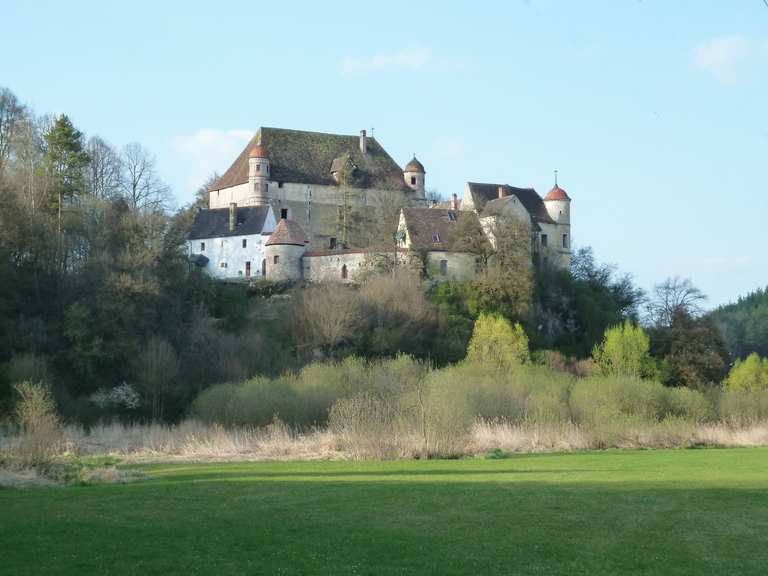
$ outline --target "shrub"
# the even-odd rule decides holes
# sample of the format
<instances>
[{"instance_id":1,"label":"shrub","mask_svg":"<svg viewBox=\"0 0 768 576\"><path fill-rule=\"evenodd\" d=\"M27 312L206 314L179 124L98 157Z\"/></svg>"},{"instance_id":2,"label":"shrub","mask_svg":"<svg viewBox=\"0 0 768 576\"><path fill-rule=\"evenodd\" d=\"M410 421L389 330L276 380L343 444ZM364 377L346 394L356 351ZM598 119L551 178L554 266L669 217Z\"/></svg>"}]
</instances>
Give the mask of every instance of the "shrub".
<instances>
[{"instance_id":1,"label":"shrub","mask_svg":"<svg viewBox=\"0 0 768 576\"><path fill-rule=\"evenodd\" d=\"M49 388L44 384L25 381L16 384L14 388L19 397L15 407L16 420L21 432L20 441L17 448L17 455L20 466L41 466L49 463L57 451L57 447L60 437L60 422L56 411L56 407Z\"/></svg>"},{"instance_id":2,"label":"shrub","mask_svg":"<svg viewBox=\"0 0 768 576\"><path fill-rule=\"evenodd\" d=\"M711 398L699 391L690 389L683 387L665 389L666 417L673 417L682 418L689 422L703 422L712 419L715 414L715 408Z\"/></svg>"},{"instance_id":3,"label":"shrub","mask_svg":"<svg viewBox=\"0 0 768 576\"><path fill-rule=\"evenodd\" d=\"M599 371L604 375L629 376L647 378L654 377L656 373L654 362L649 353L649 339L641 327L635 326L628 320L622 325L613 327L606 330L602 343L596 346L593 352L593 359Z\"/></svg>"},{"instance_id":4,"label":"shrub","mask_svg":"<svg viewBox=\"0 0 768 576\"><path fill-rule=\"evenodd\" d=\"M474 330L467 351L467 361L496 367L507 370L525 363L530 360L528 345L528 339L522 327L518 324L513 325L507 320L500 316L481 314L475 323Z\"/></svg>"},{"instance_id":5,"label":"shrub","mask_svg":"<svg viewBox=\"0 0 768 576\"><path fill-rule=\"evenodd\" d=\"M591 424L630 417L645 421L653 421L661 419L665 413L666 401L666 390L660 383L627 376L604 376L581 379L574 382L569 401L572 416L576 422Z\"/></svg>"},{"instance_id":6,"label":"shrub","mask_svg":"<svg viewBox=\"0 0 768 576\"><path fill-rule=\"evenodd\" d=\"M726 389L731 390L739 390L758 391L768 389L768 358L762 360L757 353L751 353L744 361L738 360L731 369L724 384Z\"/></svg>"}]
</instances>

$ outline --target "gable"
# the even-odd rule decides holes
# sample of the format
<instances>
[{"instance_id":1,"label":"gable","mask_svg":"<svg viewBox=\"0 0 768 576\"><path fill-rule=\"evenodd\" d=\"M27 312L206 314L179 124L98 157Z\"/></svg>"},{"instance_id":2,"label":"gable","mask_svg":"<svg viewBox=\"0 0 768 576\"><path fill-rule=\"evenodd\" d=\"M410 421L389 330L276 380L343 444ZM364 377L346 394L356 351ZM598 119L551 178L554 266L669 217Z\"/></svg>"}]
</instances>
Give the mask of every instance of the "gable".
<instances>
[{"instance_id":1,"label":"gable","mask_svg":"<svg viewBox=\"0 0 768 576\"><path fill-rule=\"evenodd\" d=\"M550 216L547 210L543 200L533 188L519 188L507 185L468 182L468 186L476 210L482 213L485 209L488 203L498 200L503 200L503 198L499 199L499 187L503 187L503 193L507 196L515 196L527 211L531 218L534 222L549 223L555 223Z\"/></svg>"}]
</instances>

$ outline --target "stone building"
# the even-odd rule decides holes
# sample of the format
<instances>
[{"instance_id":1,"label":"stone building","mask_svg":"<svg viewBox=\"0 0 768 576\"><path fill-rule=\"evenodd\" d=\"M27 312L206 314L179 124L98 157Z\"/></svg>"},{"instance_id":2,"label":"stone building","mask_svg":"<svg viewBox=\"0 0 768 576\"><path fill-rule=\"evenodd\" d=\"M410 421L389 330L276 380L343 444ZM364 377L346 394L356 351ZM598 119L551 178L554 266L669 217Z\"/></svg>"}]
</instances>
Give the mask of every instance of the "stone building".
<instances>
[{"instance_id":1,"label":"stone building","mask_svg":"<svg viewBox=\"0 0 768 576\"><path fill-rule=\"evenodd\" d=\"M209 205L210 209L226 208L233 202L239 206L256 206L269 205L279 219L289 219L299 224L307 236L309 249L333 249L339 246L352 247L367 247L390 241L400 207L425 206L425 170L415 158L402 170L376 140L362 131L356 136L340 135L262 127L229 168L210 190Z\"/></svg>"},{"instance_id":2,"label":"stone building","mask_svg":"<svg viewBox=\"0 0 768 576\"><path fill-rule=\"evenodd\" d=\"M269 128L262 128L209 192L209 209L198 211L187 242L191 261L216 278L233 280L256 279L354 282L383 259L394 265L412 263L417 257L427 274L434 279L472 279L478 264L477 245L485 241L493 245L498 226L512 218L523 224L530 239L532 263L562 267L571 266L570 197L556 184L543 199L534 189L498 184L467 182L461 199L455 193L451 201L427 206L424 166L414 157L401 169L374 138L361 131L358 137Z\"/></svg>"}]
</instances>

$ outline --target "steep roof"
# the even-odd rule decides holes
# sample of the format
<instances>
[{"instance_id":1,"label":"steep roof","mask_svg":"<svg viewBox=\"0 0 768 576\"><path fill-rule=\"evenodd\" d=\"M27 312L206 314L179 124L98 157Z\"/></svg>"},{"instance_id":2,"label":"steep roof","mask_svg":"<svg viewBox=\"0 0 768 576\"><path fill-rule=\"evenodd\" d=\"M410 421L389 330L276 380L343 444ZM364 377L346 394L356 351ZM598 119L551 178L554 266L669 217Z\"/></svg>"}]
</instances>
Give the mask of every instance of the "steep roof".
<instances>
[{"instance_id":1,"label":"steep roof","mask_svg":"<svg viewBox=\"0 0 768 576\"><path fill-rule=\"evenodd\" d=\"M208 238L261 234L270 208L266 206L248 206L237 208L235 231L229 232L229 208L210 209L198 211L188 236L189 240Z\"/></svg>"},{"instance_id":2,"label":"steep roof","mask_svg":"<svg viewBox=\"0 0 768 576\"><path fill-rule=\"evenodd\" d=\"M507 196L515 195L531 216L532 220L536 222L547 223L551 224L555 223L549 215L543 200L533 188L518 188L503 184L479 183L469 182L468 185L474 201L475 208L482 213L487 203L491 201L499 198L498 188L502 186L504 195Z\"/></svg>"},{"instance_id":3,"label":"steep roof","mask_svg":"<svg viewBox=\"0 0 768 576\"><path fill-rule=\"evenodd\" d=\"M483 235L477 215L470 211L456 211L438 208L405 208L403 211L411 243L411 248L418 250L453 250L461 230L466 230L466 226L476 226L474 233Z\"/></svg>"},{"instance_id":4,"label":"steep roof","mask_svg":"<svg viewBox=\"0 0 768 576\"><path fill-rule=\"evenodd\" d=\"M505 211L505 209L509 203L515 200L519 200L516 195L511 194L508 196L494 199L487 202L484 207L480 215L481 217L504 216L510 213ZM536 218L531 218L531 223L533 230L540 231L541 229Z\"/></svg>"},{"instance_id":5,"label":"steep roof","mask_svg":"<svg viewBox=\"0 0 768 576\"><path fill-rule=\"evenodd\" d=\"M566 200L570 200L570 198L567 194L565 190L561 188L556 184L547 194L544 199L545 201Z\"/></svg>"},{"instance_id":6,"label":"steep roof","mask_svg":"<svg viewBox=\"0 0 768 576\"><path fill-rule=\"evenodd\" d=\"M266 242L266 246L275 245L293 245L304 246L308 241L306 235L300 225L293 220L281 219L278 223L273 232Z\"/></svg>"},{"instance_id":7,"label":"steep roof","mask_svg":"<svg viewBox=\"0 0 768 576\"><path fill-rule=\"evenodd\" d=\"M426 173L423 164L414 156L411 161L410 160L403 170L406 172Z\"/></svg>"},{"instance_id":8,"label":"steep roof","mask_svg":"<svg viewBox=\"0 0 768 576\"><path fill-rule=\"evenodd\" d=\"M231 166L213 186L211 190L218 190L248 182L248 155L255 146L260 146L265 156L270 160L270 180L307 184L338 185L330 173L333 160L347 154L364 176L359 185L363 187L398 190L408 190L403 178L403 171L373 137L367 137L367 154L363 155L359 148L359 135L339 135L286 129L261 127Z\"/></svg>"}]
</instances>

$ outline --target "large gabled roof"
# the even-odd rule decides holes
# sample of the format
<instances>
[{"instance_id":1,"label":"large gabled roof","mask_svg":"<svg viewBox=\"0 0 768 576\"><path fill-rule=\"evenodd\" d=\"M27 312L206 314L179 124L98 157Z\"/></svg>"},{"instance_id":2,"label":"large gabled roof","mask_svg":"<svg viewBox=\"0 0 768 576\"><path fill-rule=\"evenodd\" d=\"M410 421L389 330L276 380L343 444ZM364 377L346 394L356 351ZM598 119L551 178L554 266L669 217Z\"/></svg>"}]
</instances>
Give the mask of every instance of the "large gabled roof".
<instances>
[{"instance_id":1,"label":"large gabled roof","mask_svg":"<svg viewBox=\"0 0 768 576\"><path fill-rule=\"evenodd\" d=\"M270 208L269 206L247 206L245 207L237 207L236 224L234 231L229 231L229 208L198 210L188 236L190 240L198 239L261 234Z\"/></svg>"},{"instance_id":2,"label":"large gabled roof","mask_svg":"<svg viewBox=\"0 0 768 576\"><path fill-rule=\"evenodd\" d=\"M516 196L523 206L528 212L534 222L553 224L555 223L549 214L543 200L533 188L519 188L503 184L479 183L469 182L468 185L474 201L475 209L479 212L483 212L488 202L495 200L499 198L499 188L502 187L504 196Z\"/></svg>"},{"instance_id":3,"label":"large gabled roof","mask_svg":"<svg viewBox=\"0 0 768 576\"><path fill-rule=\"evenodd\" d=\"M457 211L439 208L404 208L403 211L412 249L419 250L439 250L448 251L461 248L457 245L461 232L483 235L477 214L471 211ZM476 228L473 230L467 230L467 226Z\"/></svg>"},{"instance_id":4,"label":"large gabled roof","mask_svg":"<svg viewBox=\"0 0 768 576\"><path fill-rule=\"evenodd\" d=\"M374 138L367 137L367 152L364 156L359 149L359 135L341 135L276 128L261 127L231 166L213 186L211 190L218 190L248 182L248 159L250 151L256 146L260 147L270 163L270 180L307 184L338 185L331 175L331 168L334 160L348 154L350 159L361 173L360 185L364 187L407 191L401 168Z\"/></svg>"}]
</instances>

